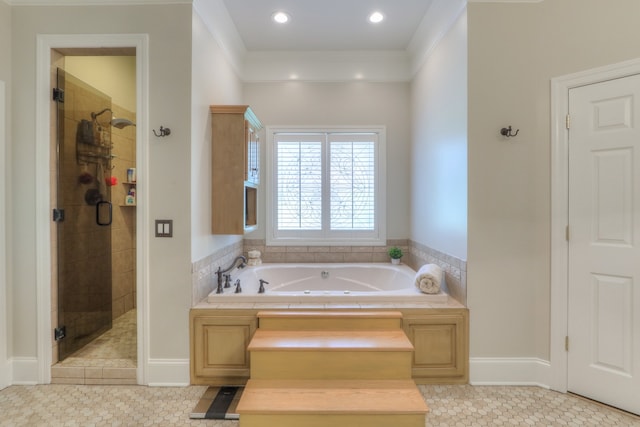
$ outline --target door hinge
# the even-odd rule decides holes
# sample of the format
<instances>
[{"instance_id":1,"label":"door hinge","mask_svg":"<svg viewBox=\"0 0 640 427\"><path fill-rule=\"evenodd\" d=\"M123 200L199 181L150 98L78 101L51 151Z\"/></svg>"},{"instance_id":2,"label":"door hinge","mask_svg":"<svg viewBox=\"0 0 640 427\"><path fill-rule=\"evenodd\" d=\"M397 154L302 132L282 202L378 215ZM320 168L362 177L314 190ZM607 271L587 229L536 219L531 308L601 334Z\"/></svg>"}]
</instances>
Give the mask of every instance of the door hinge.
<instances>
[{"instance_id":1,"label":"door hinge","mask_svg":"<svg viewBox=\"0 0 640 427\"><path fill-rule=\"evenodd\" d=\"M62 89L57 88L53 88L53 100L56 101L60 103L64 103L64 90Z\"/></svg>"},{"instance_id":2,"label":"door hinge","mask_svg":"<svg viewBox=\"0 0 640 427\"><path fill-rule=\"evenodd\" d=\"M66 336L66 326L61 326L54 329L54 339L55 341L59 341L65 338Z\"/></svg>"},{"instance_id":3,"label":"door hinge","mask_svg":"<svg viewBox=\"0 0 640 427\"><path fill-rule=\"evenodd\" d=\"M568 113L565 120L566 128L566 129L570 129L571 123L571 117Z\"/></svg>"},{"instance_id":4,"label":"door hinge","mask_svg":"<svg viewBox=\"0 0 640 427\"><path fill-rule=\"evenodd\" d=\"M62 209L54 208L52 218L54 222L63 222L65 218L65 214L64 209Z\"/></svg>"},{"instance_id":5,"label":"door hinge","mask_svg":"<svg viewBox=\"0 0 640 427\"><path fill-rule=\"evenodd\" d=\"M567 224L565 233L566 241L568 241L570 240L570 236L569 227Z\"/></svg>"},{"instance_id":6,"label":"door hinge","mask_svg":"<svg viewBox=\"0 0 640 427\"><path fill-rule=\"evenodd\" d=\"M569 338L567 335L565 338L565 351L568 352L569 350Z\"/></svg>"}]
</instances>

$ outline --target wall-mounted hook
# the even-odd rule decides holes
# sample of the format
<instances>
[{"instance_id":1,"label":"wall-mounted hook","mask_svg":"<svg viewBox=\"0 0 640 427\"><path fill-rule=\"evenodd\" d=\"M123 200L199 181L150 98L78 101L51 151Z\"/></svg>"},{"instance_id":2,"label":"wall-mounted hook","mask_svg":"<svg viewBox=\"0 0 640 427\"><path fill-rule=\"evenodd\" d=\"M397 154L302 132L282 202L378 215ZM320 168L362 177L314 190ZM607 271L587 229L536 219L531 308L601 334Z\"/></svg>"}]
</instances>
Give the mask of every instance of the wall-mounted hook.
<instances>
[{"instance_id":1,"label":"wall-mounted hook","mask_svg":"<svg viewBox=\"0 0 640 427\"><path fill-rule=\"evenodd\" d=\"M153 131L153 132L156 137L163 137L167 136L171 134L171 130L169 128L165 128L162 126L160 126L159 131L159 133L158 134L154 128Z\"/></svg>"},{"instance_id":2,"label":"wall-mounted hook","mask_svg":"<svg viewBox=\"0 0 640 427\"><path fill-rule=\"evenodd\" d=\"M502 128L500 132L500 134L506 137L514 137L518 134L519 130L519 129L514 132L516 133L512 133L512 127L510 126L507 128Z\"/></svg>"}]
</instances>

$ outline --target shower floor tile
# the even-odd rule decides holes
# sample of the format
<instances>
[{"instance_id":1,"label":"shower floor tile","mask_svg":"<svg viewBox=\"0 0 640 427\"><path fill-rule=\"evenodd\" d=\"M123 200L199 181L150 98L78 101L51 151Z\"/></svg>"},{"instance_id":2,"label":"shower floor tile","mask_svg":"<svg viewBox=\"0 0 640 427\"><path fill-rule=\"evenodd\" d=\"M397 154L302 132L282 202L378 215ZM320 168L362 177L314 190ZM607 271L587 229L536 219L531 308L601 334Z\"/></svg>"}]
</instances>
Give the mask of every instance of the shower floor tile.
<instances>
[{"instance_id":1,"label":"shower floor tile","mask_svg":"<svg viewBox=\"0 0 640 427\"><path fill-rule=\"evenodd\" d=\"M137 332L136 311L134 308L118 318L114 320L112 329L108 331L55 366L59 367L114 368L136 368L137 364L137 341L136 336Z\"/></svg>"}]
</instances>

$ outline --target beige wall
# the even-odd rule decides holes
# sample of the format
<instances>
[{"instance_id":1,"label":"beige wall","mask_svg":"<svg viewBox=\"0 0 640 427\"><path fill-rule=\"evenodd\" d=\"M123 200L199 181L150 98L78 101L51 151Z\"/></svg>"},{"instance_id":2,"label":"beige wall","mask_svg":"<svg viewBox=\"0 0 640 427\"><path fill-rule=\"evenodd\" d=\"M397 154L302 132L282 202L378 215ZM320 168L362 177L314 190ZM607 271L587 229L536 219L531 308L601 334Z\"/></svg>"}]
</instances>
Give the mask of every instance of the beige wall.
<instances>
[{"instance_id":1,"label":"beige wall","mask_svg":"<svg viewBox=\"0 0 640 427\"><path fill-rule=\"evenodd\" d=\"M192 130L191 161L191 210L192 226L191 235L192 261L199 261L228 246L240 241L243 236L215 236L211 234L212 205L211 200L211 118L209 106L213 104L242 104L242 83L224 57L221 49L198 14L193 12L192 77L192 109L191 126ZM218 201L217 206L224 210L224 201Z\"/></svg>"},{"instance_id":2,"label":"beige wall","mask_svg":"<svg viewBox=\"0 0 640 427\"><path fill-rule=\"evenodd\" d=\"M11 7L4 2L0 2L0 54L3 59L0 63L0 79L6 82L10 82L11 68L11 61L6 59L11 57L11 33L12 29L11 14Z\"/></svg>"},{"instance_id":3,"label":"beige wall","mask_svg":"<svg viewBox=\"0 0 640 427\"><path fill-rule=\"evenodd\" d=\"M265 126L284 125L386 125L387 149L387 239L406 239L409 234L409 203L410 125L410 85L406 83L371 83L365 82L343 83L325 83L288 82L284 83L249 83L244 85L244 101L251 106ZM246 237L250 239L264 239L265 200L264 193L261 193L259 204L259 229ZM263 147L261 165L266 165L265 155L266 151ZM262 172L261 183L265 183L264 166Z\"/></svg>"},{"instance_id":4,"label":"beige wall","mask_svg":"<svg viewBox=\"0 0 640 427\"><path fill-rule=\"evenodd\" d=\"M11 200L14 236L11 242L14 272L12 280L13 330L13 357L37 357L36 310L36 239L35 232L36 214L50 216L48 212L36 212L35 195L37 191L33 166L35 162L35 124L36 34L149 34L149 126L156 129L161 125L172 128L172 136L162 140L138 141L148 149L149 171L139 171L139 177L148 177L149 219L166 218L174 220L174 238L158 239L151 237L148 243L149 268L149 359L165 359L184 360L188 359L188 310L191 304L190 211L191 70L191 5L165 5L167 6L14 7L12 24L14 89L22 95L13 102L13 138L11 162L14 166L12 180L17 183Z\"/></svg>"},{"instance_id":5,"label":"beige wall","mask_svg":"<svg viewBox=\"0 0 640 427\"><path fill-rule=\"evenodd\" d=\"M9 384L9 370L7 364L7 354L12 351L9 347L11 324L10 306L7 302L8 298L7 291L7 279L9 275L6 259L8 251L7 243L9 239L8 230L7 194L9 174L6 158L8 157L7 146L10 135L9 129L10 117L10 95L11 73L10 61L2 60L0 64L0 82L2 95L0 95L0 112L3 116L0 119L0 174L0 243L0 281L0 312L2 317L0 321L0 389ZM0 1L0 58L11 58L11 17L10 6Z\"/></svg>"},{"instance_id":6,"label":"beige wall","mask_svg":"<svg viewBox=\"0 0 640 427\"><path fill-rule=\"evenodd\" d=\"M426 62L413 79L411 91L412 137L411 156L411 239L424 245L463 260L467 260L467 38L466 13L463 13L433 51Z\"/></svg>"},{"instance_id":7,"label":"beige wall","mask_svg":"<svg viewBox=\"0 0 640 427\"><path fill-rule=\"evenodd\" d=\"M125 109L132 112L136 112L136 60L135 56L67 56L65 59L65 69L69 72L102 92L110 95L114 104L116 104Z\"/></svg>"},{"instance_id":8,"label":"beige wall","mask_svg":"<svg viewBox=\"0 0 640 427\"><path fill-rule=\"evenodd\" d=\"M474 3L468 4L469 92L469 153L468 304L471 310L471 357L534 357L549 360L550 267L550 78L640 57L640 27L638 23L640 4L637 0L570 0L556 1L548 0L538 3L500 4ZM500 129L509 124L521 130L517 137L507 141L499 135Z\"/></svg>"}]
</instances>

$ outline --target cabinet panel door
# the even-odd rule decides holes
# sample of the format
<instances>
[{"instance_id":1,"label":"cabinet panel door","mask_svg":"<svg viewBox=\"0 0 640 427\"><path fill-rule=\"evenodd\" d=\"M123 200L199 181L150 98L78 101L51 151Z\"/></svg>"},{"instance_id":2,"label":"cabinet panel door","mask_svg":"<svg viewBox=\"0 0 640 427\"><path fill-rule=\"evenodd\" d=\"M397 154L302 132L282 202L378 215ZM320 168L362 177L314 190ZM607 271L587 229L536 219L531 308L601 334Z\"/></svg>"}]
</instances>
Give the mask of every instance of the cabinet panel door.
<instances>
[{"instance_id":1,"label":"cabinet panel door","mask_svg":"<svg viewBox=\"0 0 640 427\"><path fill-rule=\"evenodd\" d=\"M413 371L413 379L427 378L437 383L440 377L447 382L466 382L468 378L467 369L468 350L467 339L467 324L466 317L462 314L445 315L406 316L403 321L405 332L414 346Z\"/></svg>"},{"instance_id":2,"label":"cabinet panel door","mask_svg":"<svg viewBox=\"0 0 640 427\"><path fill-rule=\"evenodd\" d=\"M246 160L245 179L253 184L259 184L259 139L258 132L252 127L248 121L246 123Z\"/></svg>"},{"instance_id":3,"label":"cabinet panel door","mask_svg":"<svg viewBox=\"0 0 640 427\"><path fill-rule=\"evenodd\" d=\"M194 321L194 340L193 369L196 377L216 378L225 377L249 377L249 355L246 349L251 338L256 328L257 322L255 318L247 317L228 318L224 317L196 317Z\"/></svg>"}]
</instances>

